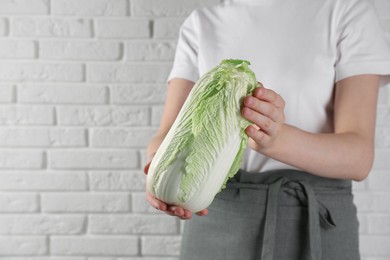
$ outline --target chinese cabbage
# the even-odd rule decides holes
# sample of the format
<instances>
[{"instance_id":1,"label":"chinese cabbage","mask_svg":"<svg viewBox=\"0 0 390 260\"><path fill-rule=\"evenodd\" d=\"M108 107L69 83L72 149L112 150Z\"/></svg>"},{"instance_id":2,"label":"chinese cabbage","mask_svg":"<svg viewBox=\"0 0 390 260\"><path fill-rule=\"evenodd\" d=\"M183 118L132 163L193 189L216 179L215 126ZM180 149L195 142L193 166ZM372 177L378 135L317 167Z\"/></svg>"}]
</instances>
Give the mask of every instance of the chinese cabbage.
<instances>
[{"instance_id":1,"label":"chinese cabbage","mask_svg":"<svg viewBox=\"0 0 390 260\"><path fill-rule=\"evenodd\" d=\"M240 167L245 149L247 145L248 138L244 131L251 123L241 116L241 104L244 97L250 95L258 85L255 75L249 68L249 62L242 60L223 60L219 65L201 77L195 84L173 124L156 153L151 163L148 174L148 190L155 197L171 205L177 205L194 212L207 208L219 191L224 188L228 179L234 176Z\"/></svg>"}]
</instances>

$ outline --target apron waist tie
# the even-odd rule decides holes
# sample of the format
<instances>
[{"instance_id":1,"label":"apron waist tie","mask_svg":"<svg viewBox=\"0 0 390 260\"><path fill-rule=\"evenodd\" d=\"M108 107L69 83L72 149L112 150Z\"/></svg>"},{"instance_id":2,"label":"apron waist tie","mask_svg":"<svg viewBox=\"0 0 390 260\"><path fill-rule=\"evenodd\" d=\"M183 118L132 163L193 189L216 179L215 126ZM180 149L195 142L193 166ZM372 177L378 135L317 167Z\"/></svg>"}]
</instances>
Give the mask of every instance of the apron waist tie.
<instances>
[{"instance_id":1,"label":"apron waist tie","mask_svg":"<svg viewBox=\"0 0 390 260\"><path fill-rule=\"evenodd\" d=\"M311 260L321 260L322 250L320 228L328 229L336 226L335 225L330 212L326 207L317 200L316 196L311 184L302 180L291 180L285 177L283 177L269 184L267 184L268 188L266 206L266 212L264 229L263 244L258 255L261 255L261 260L273 260L275 240L275 234L277 219L278 199L281 188L289 195L296 197L302 204L307 206L308 210L308 229L310 254ZM231 186L235 188L253 188L257 186L256 183L254 186L243 183L235 183Z\"/></svg>"},{"instance_id":2,"label":"apron waist tie","mask_svg":"<svg viewBox=\"0 0 390 260\"><path fill-rule=\"evenodd\" d=\"M291 181L286 178L282 178L277 181L269 185L267 200L264 235L261 256L261 260L273 260L277 214L278 202L278 197L281 187L286 188L287 194L297 197L303 205L307 205L308 209L308 224L309 242L311 258L313 260L321 260L322 251L320 225L324 228L330 228L335 226L328 209L323 205L318 202L313 189L310 184L304 181Z\"/></svg>"}]
</instances>

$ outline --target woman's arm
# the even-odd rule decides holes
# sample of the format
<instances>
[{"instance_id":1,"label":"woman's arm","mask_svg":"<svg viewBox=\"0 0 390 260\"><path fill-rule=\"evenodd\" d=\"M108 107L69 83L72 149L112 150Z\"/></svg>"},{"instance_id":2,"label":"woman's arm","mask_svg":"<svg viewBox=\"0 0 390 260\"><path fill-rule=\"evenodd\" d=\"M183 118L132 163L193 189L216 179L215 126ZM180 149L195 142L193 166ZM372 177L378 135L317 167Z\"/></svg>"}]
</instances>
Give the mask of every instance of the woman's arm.
<instances>
[{"instance_id":1,"label":"woman's arm","mask_svg":"<svg viewBox=\"0 0 390 260\"><path fill-rule=\"evenodd\" d=\"M169 82L168 89L163 114L159 129L156 134L152 139L149 144L147 148L148 163L145 168L146 175L151 161L158 148L161 144L166 135L173 124L182 107L190 92L194 85L194 82L182 79L175 78L177 79L173 79ZM184 219L188 219L192 217L192 213L191 212L180 207L169 205L163 202L152 196L146 188L147 200L150 205L170 215L176 216ZM199 215L207 215L207 209L206 209L196 213Z\"/></svg>"},{"instance_id":2,"label":"woman's arm","mask_svg":"<svg viewBox=\"0 0 390 260\"><path fill-rule=\"evenodd\" d=\"M334 111L334 134L313 134L283 123L284 119L284 100L273 91L265 89L255 92L254 97L247 97L244 101L243 116L256 124L249 127L245 130L250 138L250 144L252 148L261 153L272 158L314 174L320 176L332 178L349 179L360 181L367 177L371 169L374 157L374 141L376 110L379 80L379 76L373 75L359 75L339 81L336 85Z\"/></svg>"}]
</instances>

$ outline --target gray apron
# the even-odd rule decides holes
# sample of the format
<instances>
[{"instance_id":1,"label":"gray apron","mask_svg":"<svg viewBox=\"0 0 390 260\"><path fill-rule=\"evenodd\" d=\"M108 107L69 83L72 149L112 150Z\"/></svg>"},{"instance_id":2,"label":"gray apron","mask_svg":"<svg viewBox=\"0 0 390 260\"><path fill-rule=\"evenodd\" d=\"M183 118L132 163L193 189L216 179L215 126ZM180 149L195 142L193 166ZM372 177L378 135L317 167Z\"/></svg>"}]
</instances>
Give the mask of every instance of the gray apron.
<instances>
[{"instance_id":1,"label":"gray apron","mask_svg":"<svg viewBox=\"0 0 390 260\"><path fill-rule=\"evenodd\" d=\"M284 170L270 171L257 174L250 173L240 170L234 177L228 181L226 189L219 193L209 207L209 215L200 217L194 215L193 219L186 221L182 238L180 260L359 260L358 230L359 226L356 209L351 191L351 181L325 178L294 170Z\"/></svg>"}]
</instances>

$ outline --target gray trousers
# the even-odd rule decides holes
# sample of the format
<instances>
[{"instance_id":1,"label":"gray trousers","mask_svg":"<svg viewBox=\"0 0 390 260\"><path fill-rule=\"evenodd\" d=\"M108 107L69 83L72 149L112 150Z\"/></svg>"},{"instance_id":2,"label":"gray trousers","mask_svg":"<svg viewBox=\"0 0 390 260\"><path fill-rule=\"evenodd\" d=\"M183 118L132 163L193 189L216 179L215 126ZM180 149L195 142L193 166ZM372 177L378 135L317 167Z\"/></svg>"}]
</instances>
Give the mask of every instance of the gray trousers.
<instances>
[{"instance_id":1,"label":"gray trousers","mask_svg":"<svg viewBox=\"0 0 390 260\"><path fill-rule=\"evenodd\" d=\"M218 194L209 208L209 214L203 217L195 216L184 224L180 260L359 260L359 225L351 191L351 181L324 178L296 170L283 170L271 171L258 174L252 174L240 170L227 184L227 188Z\"/></svg>"}]
</instances>

